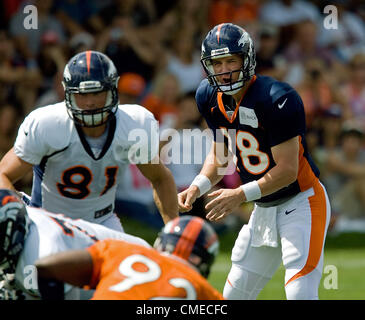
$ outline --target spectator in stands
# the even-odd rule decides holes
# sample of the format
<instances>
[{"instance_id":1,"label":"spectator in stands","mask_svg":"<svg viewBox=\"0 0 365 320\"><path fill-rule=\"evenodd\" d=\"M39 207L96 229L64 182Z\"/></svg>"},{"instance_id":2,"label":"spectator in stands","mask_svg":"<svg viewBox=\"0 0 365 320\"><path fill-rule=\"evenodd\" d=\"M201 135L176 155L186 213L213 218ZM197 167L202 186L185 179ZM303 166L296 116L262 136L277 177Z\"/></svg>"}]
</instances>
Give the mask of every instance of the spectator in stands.
<instances>
[{"instance_id":1,"label":"spectator in stands","mask_svg":"<svg viewBox=\"0 0 365 320\"><path fill-rule=\"evenodd\" d=\"M333 57L329 51L319 46L317 40L318 31L318 27L316 23L310 20L306 20L297 24L295 28L295 38L285 51L285 57L290 63L300 61L304 62L309 59L316 58L320 58L328 65L333 61Z\"/></svg>"},{"instance_id":2,"label":"spectator in stands","mask_svg":"<svg viewBox=\"0 0 365 320\"><path fill-rule=\"evenodd\" d=\"M69 39L68 48L69 46L69 55L70 57L75 55L78 53L89 50L94 50L96 42L94 36L87 32L81 32L76 34Z\"/></svg>"},{"instance_id":3,"label":"spectator in stands","mask_svg":"<svg viewBox=\"0 0 365 320\"><path fill-rule=\"evenodd\" d=\"M318 116L317 127L320 133L320 145L325 149L327 153L333 151L334 149L339 147L340 138L341 134L342 126L344 121L343 114L342 110L340 106L336 104L332 104L329 109L325 110Z\"/></svg>"},{"instance_id":4,"label":"spectator in stands","mask_svg":"<svg viewBox=\"0 0 365 320\"><path fill-rule=\"evenodd\" d=\"M15 42L17 49L27 61L27 68L36 68L36 57L40 50L42 37L46 32L53 31L57 36L61 44L65 44L66 36L65 31L61 22L56 17L51 14L51 9L53 4L53 0L34 0L34 4L37 9L37 15L38 19L37 24L37 29L26 29L23 24L25 16L23 12L24 5L20 6L18 11L10 20L9 30Z\"/></svg>"},{"instance_id":5,"label":"spectator in stands","mask_svg":"<svg viewBox=\"0 0 365 320\"><path fill-rule=\"evenodd\" d=\"M55 15L57 18L67 30L68 34L72 36L78 33L87 31L94 32L101 32L104 27L104 24L101 18L98 14L100 8L95 0L54 0L54 7Z\"/></svg>"},{"instance_id":6,"label":"spectator in stands","mask_svg":"<svg viewBox=\"0 0 365 320\"><path fill-rule=\"evenodd\" d=\"M294 39L285 49L283 53L286 60L289 66L289 71L286 77L286 81L287 81L294 86L298 85L305 78L305 65L308 60L315 59L320 59L325 66L329 66L334 62L332 57L330 51L319 46L317 42L317 24L310 20L306 20L297 24L294 29Z\"/></svg>"},{"instance_id":7,"label":"spectator in stands","mask_svg":"<svg viewBox=\"0 0 365 320\"><path fill-rule=\"evenodd\" d=\"M348 1L342 0L332 0L330 4L336 6L338 15L338 23L337 28L328 29L323 23L321 25L319 41L320 45L329 48L337 58L346 63L354 54L365 50L365 23L355 12L351 12L347 9Z\"/></svg>"},{"instance_id":8,"label":"spectator in stands","mask_svg":"<svg viewBox=\"0 0 365 320\"><path fill-rule=\"evenodd\" d=\"M199 85L201 81L205 76L200 60L200 52L195 45L193 34L183 29L175 34L172 44L172 50L167 52L165 57L166 61L166 70L178 79L180 85L181 95L191 91L195 91Z\"/></svg>"},{"instance_id":9,"label":"spectator in stands","mask_svg":"<svg viewBox=\"0 0 365 320\"><path fill-rule=\"evenodd\" d=\"M279 26L284 26L293 25L306 20L310 20L316 22L320 19L320 13L317 7L313 4L307 1L295 0L272 0L264 3L260 9L260 19L261 21Z\"/></svg>"},{"instance_id":10,"label":"spectator in stands","mask_svg":"<svg viewBox=\"0 0 365 320\"><path fill-rule=\"evenodd\" d=\"M326 66L322 60L318 58L307 60L305 67L305 74L304 79L297 87L298 92L302 98L306 114L307 128L315 128L319 129L320 124L320 120L318 117L324 112L328 110L336 104L340 107L342 115L346 119L351 116L350 110L346 100L338 93L338 89L335 82L333 83L326 72Z\"/></svg>"},{"instance_id":11,"label":"spectator in stands","mask_svg":"<svg viewBox=\"0 0 365 320\"><path fill-rule=\"evenodd\" d=\"M362 119L363 127L362 129L365 130L365 53L360 53L353 56L349 63L349 79L347 83L343 85L341 93L346 97L349 103L353 116L358 119Z\"/></svg>"},{"instance_id":12,"label":"spectator in stands","mask_svg":"<svg viewBox=\"0 0 365 320\"><path fill-rule=\"evenodd\" d=\"M177 79L173 74L165 72L160 72L154 79L151 85L151 89L150 90L142 101L141 104L153 113L156 119L160 121L160 125L164 126L171 127L175 120L177 113L177 102L180 95L180 85Z\"/></svg>"},{"instance_id":13,"label":"spectator in stands","mask_svg":"<svg viewBox=\"0 0 365 320\"><path fill-rule=\"evenodd\" d=\"M260 0L214 0L210 2L209 11L209 27L222 23L229 22L240 25L245 25L248 23L253 23L257 20L259 12L260 4Z\"/></svg>"},{"instance_id":14,"label":"spectator in stands","mask_svg":"<svg viewBox=\"0 0 365 320\"><path fill-rule=\"evenodd\" d=\"M121 75L120 76L118 83L119 100L121 104L132 104L139 103L142 96L145 90L146 86L145 79L144 81L143 77L136 73L132 73L128 72Z\"/></svg>"},{"instance_id":15,"label":"spectator in stands","mask_svg":"<svg viewBox=\"0 0 365 320\"><path fill-rule=\"evenodd\" d=\"M98 37L96 46L96 50L106 53L114 62L119 74L127 72L134 72L140 74L148 82L153 78L155 71L159 68L161 59L159 58L161 55L161 50L159 41L148 39L142 30L134 26L131 18L127 16L116 16L109 27L104 30Z\"/></svg>"},{"instance_id":16,"label":"spectator in stands","mask_svg":"<svg viewBox=\"0 0 365 320\"><path fill-rule=\"evenodd\" d=\"M137 28L151 24L155 23L157 19L157 12L154 0L114 0L109 2L111 4L106 5L100 11L99 15L103 20L105 24L110 24L114 17L121 16L130 17L132 22L133 26Z\"/></svg>"},{"instance_id":17,"label":"spectator in stands","mask_svg":"<svg viewBox=\"0 0 365 320\"><path fill-rule=\"evenodd\" d=\"M279 52L280 31L278 27L273 25L262 25L259 30L259 36L256 55L256 71L258 74L270 76L275 78L279 80L283 79L287 71L286 62L283 57Z\"/></svg>"},{"instance_id":18,"label":"spectator in stands","mask_svg":"<svg viewBox=\"0 0 365 320\"><path fill-rule=\"evenodd\" d=\"M358 231L365 232L365 160L364 131L353 121L351 122L346 122L343 127L341 139L341 147L334 152L329 154L326 161L328 173L323 180L327 188L335 215L334 231L341 232L345 232Z\"/></svg>"},{"instance_id":19,"label":"spectator in stands","mask_svg":"<svg viewBox=\"0 0 365 320\"><path fill-rule=\"evenodd\" d=\"M2 98L0 102L7 103L10 101L17 102L21 109L17 111L24 116L31 111L34 106L35 100L37 97L37 92L41 79L40 75L37 69L27 69L17 55L14 46L14 42L4 31L0 31L0 98Z\"/></svg>"},{"instance_id":20,"label":"spectator in stands","mask_svg":"<svg viewBox=\"0 0 365 320\"><path fill-rule=\"evenodd\" d=\"M338 105L332 105L329 109L317 116L316 125L307 129L306 138L308 149L321 173L321 177L325 177L327 174L327 158L328 154L333 152L340 147L340 139L343 122L342 111Z\"/></svg>"},{"instance_id":21,"label":"spectator in stands","mask_svg":"<svg viewBox=\"0 0 365 320\"><path fill-rule=\"evenodd\" d=\"M176 17L176 22L175 31L180 30L185 30L190 33L195 41L198 41L200 48L200 38L205 36L208 31L207 21L209 0L177 0L174 8L173 13ZM173 37L174 33L171 34Z\"/></svg>"},{"instance_id":22,"label":"spectator in stands","mask_svg":"<svg viewBox=\"0 0 365 320\"><path fill-rule=\"evenodd\" d=\"M39 97L35 103L35 108L36 108L53 104L58 103L64 100L65 95L64 93L64 89L62 84L63 78L63 72L59 72L54 75L54 77L49 81L51 81L52 87L47 90L42 94Z\"/></svg>"},{"instance_id":23,"label":"spectator in stands","mask_svg":"<svg viewBox=\"0 0 365 320\"><path fill-rule=\"evenodd\" d=\"M42 93L52 88L53 84L53 79L57 73L63 73L64 67L67 62L67 58L64 53L63 46L59 42L58 35L52 31L48 31L42 35L40 52L37 56L37 63L41 72L43 81L40 90L41 94Z\"/></svg>"}]
</instances>

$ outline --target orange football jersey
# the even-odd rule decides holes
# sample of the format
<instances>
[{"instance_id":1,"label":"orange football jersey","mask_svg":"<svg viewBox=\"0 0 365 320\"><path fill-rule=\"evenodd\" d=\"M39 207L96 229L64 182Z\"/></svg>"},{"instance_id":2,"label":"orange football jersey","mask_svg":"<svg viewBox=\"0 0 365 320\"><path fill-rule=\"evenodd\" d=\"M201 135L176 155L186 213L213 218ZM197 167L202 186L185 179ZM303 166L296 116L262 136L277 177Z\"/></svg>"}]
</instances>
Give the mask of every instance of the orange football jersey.
<instances>
[{"instance_id":1,"label":"orange football jersey","mask_svg":"<svg viewBox=\"0 0 365 320\"><path fill-rule=\"evenodd\" d=\"M160 253L156 250L118 240L107 239L96 243L88 248L93 260L93 275L87 288L96 288L94 295L92 299L97 300L134 300L167 299L212 300L222 300L223 296L209 284L207 280L185 262Z\"/></svg>"}]
</instances>

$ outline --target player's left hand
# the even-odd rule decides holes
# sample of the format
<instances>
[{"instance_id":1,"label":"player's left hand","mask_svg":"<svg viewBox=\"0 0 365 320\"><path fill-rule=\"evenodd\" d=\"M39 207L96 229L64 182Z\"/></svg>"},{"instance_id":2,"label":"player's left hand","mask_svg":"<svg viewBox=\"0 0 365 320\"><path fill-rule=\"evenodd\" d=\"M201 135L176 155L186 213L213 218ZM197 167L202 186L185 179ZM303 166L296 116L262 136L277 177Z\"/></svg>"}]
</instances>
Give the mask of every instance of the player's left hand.
<instances>
[{"instance_id":1,"label":"player's left hand","mask_svg":"<svg viewBox=\"0 0 365 320\"><path fill-rule=\"evenodd\" d=\"M208 203L205 207L208 211L206 218L211 221L218 221L222 219L228 215L236 208L242 203L246 200L243 190L239 187L235 189L220 189L206 195L210 198L216 197Z\"/></svg>"}]
</instances>

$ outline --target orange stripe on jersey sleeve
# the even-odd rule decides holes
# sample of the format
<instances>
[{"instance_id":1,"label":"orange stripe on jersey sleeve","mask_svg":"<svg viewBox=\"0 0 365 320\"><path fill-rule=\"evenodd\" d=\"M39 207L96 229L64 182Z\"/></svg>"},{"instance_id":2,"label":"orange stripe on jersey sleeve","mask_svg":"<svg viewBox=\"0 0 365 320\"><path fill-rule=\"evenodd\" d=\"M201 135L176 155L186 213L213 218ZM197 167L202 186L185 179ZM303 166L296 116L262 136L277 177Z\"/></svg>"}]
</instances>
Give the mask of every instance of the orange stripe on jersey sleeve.
<instances>
[{"instance_id":1,"label":"orange stripe on jersey sleeve","mask_svg":"<svg viewBox=\"0 0 365 320\"><path fill-rule=\"evenodd\" d=\"M186 260L188 260L189 257L193 249L194 244L202 228L203 224L203 220L197 219L192 219L187 225L184 230L179 240L178 241L174 251L173 254L178 256ZM186 238L190 239L189 241L185 240Z\"/></svg>"},{"instance_id":2,"label":"orange stripe on jersey sleeve","mask_svg":"<svg viewBox=\"0 0 365 320\"><path fill-rule=\"evenodd\" d=\"M302 142L302 138L299 135L299 167L297 180L301 191L304 191L312 187L317 181L318 183L318 179L315 175L308 161L304 155L304 150Z\"/></svg>"},{"instance_id":3,"label":"orange stripe on jersey sleeve","mask_svg":"<svg viewBox=\"0 0 365 320\"><path fill-rule=\"evenodd\" d=\"M307 260L303 268L290 279L289 279L285 285L287 285L291 282L311 272L316 268L321 256L325 239L326 221L327 212L326 199L325 191L318 180L313 187L315 194L309 198L310 207L311 211L311 231L309 249Z\"/></svg>"}]
</instances>

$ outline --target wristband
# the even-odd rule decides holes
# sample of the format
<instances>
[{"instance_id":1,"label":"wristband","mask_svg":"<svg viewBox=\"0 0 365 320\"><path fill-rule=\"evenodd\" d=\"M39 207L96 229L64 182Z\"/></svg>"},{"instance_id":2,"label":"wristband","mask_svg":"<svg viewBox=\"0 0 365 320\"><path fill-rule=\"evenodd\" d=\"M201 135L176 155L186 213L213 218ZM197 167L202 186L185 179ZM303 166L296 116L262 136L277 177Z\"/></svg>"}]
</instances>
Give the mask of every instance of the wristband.
<instances>
[{"instance_id":1,"label":"wristband","mask_svg":"<svg viewBox=\"0 0 365 320\"><path fill-rule=\"evenodd\" d=\"M209 178L204 175L198 174L200 175L197 175L191 184L197 186L200 192L199 197L201 196L210 190L212 186L210 181Z\"/></svg>"},{"instance_id":2,"label":"wristband","mask_svg":"<svg viewBox=\"0 0 365 320\"><path fill-rule=\"evenodd\" d=\"M259 199L261 198L262 194L261 195L261 190L256 180L253 181L240 186L241 187L245 195L246 199L247 202Z\"/></svg>"}]
</instances>

